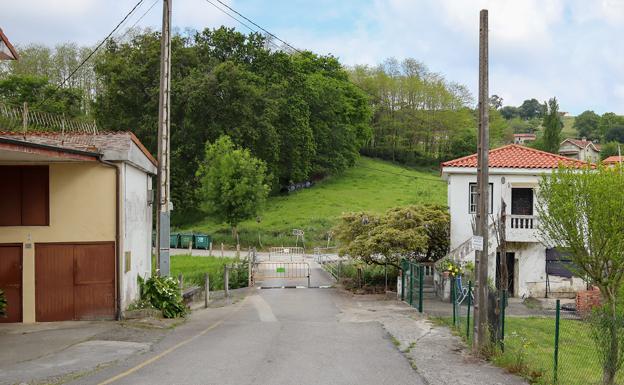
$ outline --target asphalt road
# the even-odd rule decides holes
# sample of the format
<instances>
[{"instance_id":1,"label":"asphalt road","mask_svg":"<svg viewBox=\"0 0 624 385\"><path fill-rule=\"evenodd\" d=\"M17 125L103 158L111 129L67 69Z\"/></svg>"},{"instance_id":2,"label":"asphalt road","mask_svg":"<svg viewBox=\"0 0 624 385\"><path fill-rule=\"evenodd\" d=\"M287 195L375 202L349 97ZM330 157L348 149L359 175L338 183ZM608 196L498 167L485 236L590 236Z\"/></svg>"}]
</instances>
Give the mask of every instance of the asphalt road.
<instances>
[{"instance_id":1,"label":"asphalt road","mask_svg":"<svg viewBox=\"0 0 624 385\"><path fill-rule=\"evenodd\" d=\"M75 384L198 384L243 385L250 384L285 385L324 384L417 385L425 383L395 346L380 324L375 322L340 322L337 316L340 312L336 304L344 299L336 289L252 289L252 293L240 302L224 308L201 310L194 313L190 321L177 329L149 352L75 380ZM330 279L313 263L312 275L314 282L330 284ZM282 285L289 286L289 282L285 280Z\"/></svg>"}]
</instances>

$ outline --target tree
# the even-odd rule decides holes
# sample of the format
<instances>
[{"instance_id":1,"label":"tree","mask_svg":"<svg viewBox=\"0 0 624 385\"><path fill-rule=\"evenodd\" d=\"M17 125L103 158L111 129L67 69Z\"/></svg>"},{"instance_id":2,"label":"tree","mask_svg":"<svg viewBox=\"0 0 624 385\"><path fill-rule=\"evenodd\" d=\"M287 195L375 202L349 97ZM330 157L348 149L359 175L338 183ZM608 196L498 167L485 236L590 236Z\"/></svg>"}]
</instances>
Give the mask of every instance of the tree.
<instances>
[{"instance_id":1,"label":"tree","mask_svg":"<svg viewBox=\"0 0 624 385\"><path fill-rule=\"evenodd\" d=\"M620 125L624 125L624 117L616 114L612 112L607 112L601 116L598 128L601 138L604 138L608 130L613 127Z\"/></svg>"},{"instance_id":2,"label":"tree","mask_svg":"<svg viewBox=\"0 0 624 385\"><path fill-rule=\"evenodd\" d=\"M266 164L262 161L253 157L248 149L237 148L228 136L223 136L211 144L207 142L204 162L200 164L197 172L201 183L200 193L203 209L209 214L213 215L219 220L228 224L232 227L232 235L237 238L237 226L241 221L255 217L266 200L269 191Z\"/></svg>"},{"instance_id":3,"label":"tree","mask_svg":"<svg viewBox=\"0 0 624 385\"><path fill-rule=\"evenodd\" d=\"M590 140L600 139L600 133L598 129L600 122L600 116L593 111L587 110L578 115L575 119L573 127L577 130L579 137L585 137Z\"/></svg>"},{"instance_id":4,"label":"tree","mask_svg":"<svg viewBox=\"0 0 624 385\"><path fill-rule=\"evenodd\" d=\"M620 194L624 189L624 173L618 168L601 167L596 170L586 168L581 170L561 167L550 176L544 176L540 183L540 191L537 208L540 219L540 231L542 239L547 243L569 254L573 264L571 268L580 276L586 276L591 284L599 288L603 299L604 307L597 313L598 319L593 324L596 347L600 351L603 370L603 384L614 384L616 372L620 367L624 358L624 318L618 307L624 280L624 222L621 217L624 212L624 200Z\"/></svg>"},{"instance_id":5,"label":"tree","mask_svg":"<svg viewBox=\"0 0 624 385\"><path fill-rule=\"evenodd\" d=\"M603 160L611 156L618 155L620 151L620 147L624 147L624 146L617 142L612 141L607 143L603 144L600 150L600 155L602 160Z\"/></svg>"},{"instance_id":6,"label":"tree","mask_svg":"<svg viewBox=\"0 0 624 385\"><path fill-rule=\"evenodd\" d=\"M546 106L542 104L537 100L533 98L534 99L528 99L524 101L520 107L518 107L518 112L520 117L526 120L534 118L542 118L546 112Z\"/></svg>"},{"instance_id":7,"label":"tree","mask_svg":"<svg viewBox=\"0 0 624 385\"><path fill-rule=\"evenodd\" d=\"M605 141L609 142L614 141L621 143L624 143L624 125L617 125L612 127L607 130L604 137Z\"/></svg>"},{"instance_id":8,"label":"tree","mask_svg":"<svg viewBox=\"0 0 624 385\"><path fill-rule=\"evenodd\" d=\"M547 110L543 122L544 131L543 136L543 150L552 153L558 153L561 140L561 132L563 125L559 112L559 107L556 98L551 98L547 104Z\"/></svg>"},{"instance_id":9,"label":"tree","mask_svg":"<svg viewBox=\"0 0 624 385\"><path fill-rule=\"evenodd\" d=\"M334 231L337 238L343 246L340 250L340 254L359 259L368 264L389 264L399 268L400 259L405 258L420 262L435 262L446 255L449 247L450 227L450 215L445 207L433 205L412 205L388 210L384 215L380 216L363 212L344 214Z\"/></svg>"},{"instance_id":10,"label":"tree","mask_svg":"<svg viewBox=\"0 0 624 385\"><path fill-rule=\"evenodd\" d=\"M503 106L500 111L502 116L506 119L508 120L519 117L519 110L517 107L511 106Z\"/></svg>"}]
</instances>

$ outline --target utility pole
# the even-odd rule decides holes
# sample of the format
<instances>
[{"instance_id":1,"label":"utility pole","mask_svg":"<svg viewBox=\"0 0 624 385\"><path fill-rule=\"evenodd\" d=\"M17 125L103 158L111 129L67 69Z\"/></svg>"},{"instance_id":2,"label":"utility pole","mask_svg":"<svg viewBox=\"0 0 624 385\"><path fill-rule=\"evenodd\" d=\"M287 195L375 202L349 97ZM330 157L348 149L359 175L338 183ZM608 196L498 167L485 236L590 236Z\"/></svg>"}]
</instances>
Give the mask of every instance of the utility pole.
<instances>
[{"instance_id":1,"label":"utility pole","mask_svg":"<svg viewBox=\"0 0 624 385\"><path fill-rule=\"evenodd\" d=\"M488 10L480 10L480 19L479 60L479 94L478 98L479 116L477 183L478 194L476 235L483 237L483 250L476 252L476 264L477 278L475 284L476 294L475 298L474 347L475 352L480 352L485 345L486 341L487 315L488 287L488 228L489 186L488 154L489 148L489 106L488 83Z\"/></svg>"},{"instance_id":2,"label":"utility pole","mask_svg":"<svg viewBox=\"0 0 624 385\"><path fill-rule=\"evenodd\" d=\"M170 212L171 208L170 197L170 118L171 44L170 28L171 20L171 0L163 0L163 13L161 43L160 84L158 129L158 155L157 194L158 198L157 221L157 260L160 276L170 276L170 258L169 254L170 242Z\"/></svg>"}]
</instances>

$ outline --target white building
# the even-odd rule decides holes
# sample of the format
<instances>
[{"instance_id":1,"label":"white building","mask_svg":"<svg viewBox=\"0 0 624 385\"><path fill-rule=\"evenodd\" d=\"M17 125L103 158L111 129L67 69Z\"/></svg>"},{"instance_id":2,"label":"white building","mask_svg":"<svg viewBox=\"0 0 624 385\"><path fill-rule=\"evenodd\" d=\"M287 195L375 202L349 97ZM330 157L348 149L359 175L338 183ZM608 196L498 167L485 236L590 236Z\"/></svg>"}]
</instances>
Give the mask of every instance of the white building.
<instances>
[{"instance_id":1,"label":"white building","mask_svg":"<svg viewBox=\"0 0 624 385\"><path fill-rule=\"evenodd\" d=\"M580 167L586 163L580 161L514 144L494 149L489 151L489 170L490 212L495 219L500 217L502 201L506 203L506 219L507 258L510 294L514 296L544 296L547 284L549 293L570 294L584 287L584 283L580 278L565 277L566 273L557 275L561 270L558 263L551 264L547 275L547 249L540 241L537 230L539 219L536 215L536 195L539 182L542 176L550 173L561 164ZM442 163L442 177L448 181L448 201L451 219L451 256L464 261L474 261L475 254L469 242L473 234L472 225L476 211L477 195L476 183L477 179L477 154ZM496 249L497 245L492 218L490 218L489 277L494 281L496 277ZM550 250L548 256L553 254Z\"/></svg>"}]
</instances>

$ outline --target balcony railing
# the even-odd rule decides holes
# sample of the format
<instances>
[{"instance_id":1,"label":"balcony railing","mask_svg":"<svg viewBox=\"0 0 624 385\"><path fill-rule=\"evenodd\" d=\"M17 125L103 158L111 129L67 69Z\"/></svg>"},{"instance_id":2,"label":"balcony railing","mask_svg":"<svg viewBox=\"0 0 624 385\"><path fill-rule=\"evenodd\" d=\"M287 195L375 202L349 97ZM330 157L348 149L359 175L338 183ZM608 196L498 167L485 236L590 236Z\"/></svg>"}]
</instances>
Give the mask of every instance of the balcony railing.
<instances>
[{"instance_id":1,"label":"balcony railing","mask_svg":"<svg viewBox=\"0 0 624 385\"><path fill-rule=\"evenodd\" d=\"M510 217L511 229L533 229L537 228L537 217L532 215L511 215Z\"/></svg>"}]
</instances>

